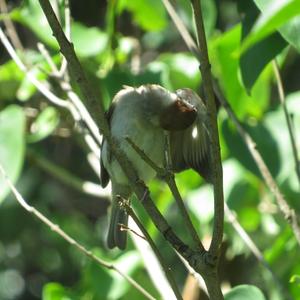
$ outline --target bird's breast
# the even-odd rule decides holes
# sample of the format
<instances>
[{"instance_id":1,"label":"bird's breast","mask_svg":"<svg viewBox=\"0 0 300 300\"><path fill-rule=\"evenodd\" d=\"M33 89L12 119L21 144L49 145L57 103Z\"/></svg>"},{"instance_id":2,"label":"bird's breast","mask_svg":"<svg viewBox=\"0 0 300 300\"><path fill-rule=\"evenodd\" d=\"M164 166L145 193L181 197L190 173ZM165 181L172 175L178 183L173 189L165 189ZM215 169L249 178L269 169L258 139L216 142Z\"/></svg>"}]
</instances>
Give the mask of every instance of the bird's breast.
<instances>
[{"instance_id":1,"label":"bird's breast","mask_svg":"<svg viewBox=\"0 0 300 300\"><path fill-rule=\"evenodd\" d=\"M129 137L134 144L144 151L145 154L160 167L163 165L164 155L164 134L162 129L152 126L148 121L132 119L123 123L117 122L111 129L113 135L119 143L120 147L124 151L132 165L137 172L140 179L147 182L155 177L156 173L140 156L124 138ZM113 173L113 177L115 177L118 182L123 183L127 180L119 166L114 162L115 167L111 168Z\"/></svg>"}]
</instances>

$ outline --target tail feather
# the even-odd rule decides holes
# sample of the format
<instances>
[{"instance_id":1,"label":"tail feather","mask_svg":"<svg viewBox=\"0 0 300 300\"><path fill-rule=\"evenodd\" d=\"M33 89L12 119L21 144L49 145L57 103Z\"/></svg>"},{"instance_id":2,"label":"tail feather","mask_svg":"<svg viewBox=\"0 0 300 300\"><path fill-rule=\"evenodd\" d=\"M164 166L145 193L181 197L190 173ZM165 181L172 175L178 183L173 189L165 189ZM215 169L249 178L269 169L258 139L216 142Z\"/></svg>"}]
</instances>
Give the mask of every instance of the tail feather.
<instances>
[{"instance_id":1,"label":"tail feather","mask_svg":"<svg viewBox=\"0 0 300 300\"><path fill-rule=\"evenodd\" d=\"M121 226L123 225L127 226L128 224L128 215L125 210L118 207L116 206L118 205L113 205L113 207L111 213L111 217L108 234L107 239L107 244L110 249L117 247L122 250L126 249L127 239L127 234L126 230L121 230Z\"/></svg>"}]
</instances>

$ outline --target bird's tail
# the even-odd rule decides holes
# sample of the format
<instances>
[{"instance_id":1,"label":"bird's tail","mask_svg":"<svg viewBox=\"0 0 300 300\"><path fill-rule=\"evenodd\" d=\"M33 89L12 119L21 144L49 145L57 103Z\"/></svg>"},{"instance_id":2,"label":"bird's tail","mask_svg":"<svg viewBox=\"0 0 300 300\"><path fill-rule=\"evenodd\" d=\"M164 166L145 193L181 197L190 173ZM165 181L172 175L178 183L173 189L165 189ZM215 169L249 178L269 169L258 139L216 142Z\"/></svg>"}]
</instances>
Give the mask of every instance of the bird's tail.
<instances>
[{"instance_id":1,"label":"bird's tail","mask_svg":"<svg viewBox=\"0 0 300 300\"><path fill-rule=\"evenodd\" d=\"M112 248L117 247L122 250L126 249L127 237L127 230L121 227L127 227L128 223L128 215L124 208L121 208L118 204L116 199L113 199L112 207L111 212L111 216L108 234L107 239L107 244L109 248Z\"/></svg>"}]
</instances>

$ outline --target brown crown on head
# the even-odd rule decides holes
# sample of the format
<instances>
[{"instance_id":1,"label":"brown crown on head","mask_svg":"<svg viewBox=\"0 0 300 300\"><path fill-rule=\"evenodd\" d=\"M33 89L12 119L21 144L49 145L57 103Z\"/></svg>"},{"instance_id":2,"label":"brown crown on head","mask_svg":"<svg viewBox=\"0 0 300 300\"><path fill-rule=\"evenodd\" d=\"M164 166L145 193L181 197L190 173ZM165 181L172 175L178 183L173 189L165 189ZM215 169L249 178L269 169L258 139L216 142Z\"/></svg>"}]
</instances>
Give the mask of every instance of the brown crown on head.
<instances>
[{"instance_id":1,"label":"brown crown on head","mask_svg":"<svg viewBox=\"0 0 300 300\"><path fill-rule=\"evenodd\" d=\"M197 116L197 111L195 107L182 99L179 98L161 112L160 117L159 119L161 127L166 130L173 131L183 130L187 128L192 125L195 120Z\"/></svg>"}]
</instances>

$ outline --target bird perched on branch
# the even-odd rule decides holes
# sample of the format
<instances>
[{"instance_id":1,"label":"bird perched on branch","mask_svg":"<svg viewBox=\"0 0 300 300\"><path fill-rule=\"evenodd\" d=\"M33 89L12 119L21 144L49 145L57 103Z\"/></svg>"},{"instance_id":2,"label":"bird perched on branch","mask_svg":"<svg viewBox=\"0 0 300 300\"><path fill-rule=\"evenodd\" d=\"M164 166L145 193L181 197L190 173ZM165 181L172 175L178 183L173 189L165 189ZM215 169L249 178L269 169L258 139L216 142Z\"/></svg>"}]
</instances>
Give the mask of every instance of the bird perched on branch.
<instances>
[{"instance_id":1,"label":"bird perched on branch","mask_svg":"<svg viewBox=\"0 0 300 300\"><path fill-rule=\"evenodd\" d=\"M190 89L181 89L173 93L158 85L143 85L137 88L126 87L116 94L106 115L110 127L111 133L132 164L140 179L147 182L155 177L155 172L140 156L132 147L125 138L129 137L158 167L164 167L166 146L165 138L167 133L169 136L169 148L171 168L174 172L179 172L189 168L192 168L202 175L206 180L210 181L209 162L208 154L209 144L208 133L205 126L207 115L206 106L199 96ZM108 247L125 249L127 237L126 231L120 229L122 225L127 226L128 217L124 209L119 208L117 196L128 199L132 192L127 178L111 152L107 142L104 138L101 149L101 184L104 188L111 179L112 187L112 202L111 217L107 241Z\"/></svg>"}]
</instances>

